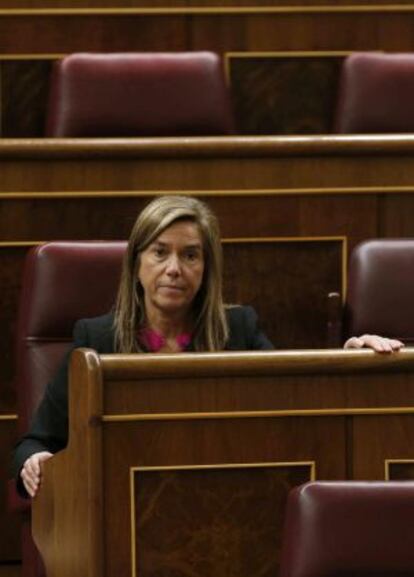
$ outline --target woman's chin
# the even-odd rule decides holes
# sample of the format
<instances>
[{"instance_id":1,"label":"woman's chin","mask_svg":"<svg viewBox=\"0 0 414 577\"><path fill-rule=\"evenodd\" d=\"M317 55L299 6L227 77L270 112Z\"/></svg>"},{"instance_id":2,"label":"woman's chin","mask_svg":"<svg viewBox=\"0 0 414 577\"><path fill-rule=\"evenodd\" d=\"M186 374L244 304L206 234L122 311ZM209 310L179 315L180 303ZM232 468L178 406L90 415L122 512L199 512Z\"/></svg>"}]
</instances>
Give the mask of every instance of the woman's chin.
<instances>
[{"instance_id":1,"label":"woman's chin","mask_svg":"<svg viewBox=\"0 0 414 577\"><path fill-rule=\"evenodd\" d=\"M183 316L187 314L189 307L188 303L183 301L182 299L174 298L170 298L166 299L162 299L158 304L158 309L162 312L167 315L173 315L175 316L181 313Z\"/></svg>"}]
</instances>

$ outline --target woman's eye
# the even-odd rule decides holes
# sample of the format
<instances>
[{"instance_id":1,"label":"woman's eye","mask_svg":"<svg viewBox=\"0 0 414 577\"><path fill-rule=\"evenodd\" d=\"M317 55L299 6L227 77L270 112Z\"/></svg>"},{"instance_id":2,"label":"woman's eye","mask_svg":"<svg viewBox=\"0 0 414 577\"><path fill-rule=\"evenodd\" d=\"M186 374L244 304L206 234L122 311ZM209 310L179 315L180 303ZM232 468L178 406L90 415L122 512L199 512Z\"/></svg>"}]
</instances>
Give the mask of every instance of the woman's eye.
<instances>
[{"instance_id":1,"label":"woman's eye","mask_svg":"<svg viewBox=\"0 0 414 577\"><path fill-rule=\"evenodd\" d=\"M161 258L165 256L166 252L164 248L160 247L156 247L153 249L153 253L157 258Z\"/></svg>"},{"instance_id":2,"label":"woman's eye","mask_svg":"<svg viewBox=\"0 0 414 577\"><path fill-rule=\"evenodd\" d=\"M188 252L187 254L186 252L186 257L187 261L192 262L198 260L198 253L196 252Z\"/></svg>"}]
</instances>

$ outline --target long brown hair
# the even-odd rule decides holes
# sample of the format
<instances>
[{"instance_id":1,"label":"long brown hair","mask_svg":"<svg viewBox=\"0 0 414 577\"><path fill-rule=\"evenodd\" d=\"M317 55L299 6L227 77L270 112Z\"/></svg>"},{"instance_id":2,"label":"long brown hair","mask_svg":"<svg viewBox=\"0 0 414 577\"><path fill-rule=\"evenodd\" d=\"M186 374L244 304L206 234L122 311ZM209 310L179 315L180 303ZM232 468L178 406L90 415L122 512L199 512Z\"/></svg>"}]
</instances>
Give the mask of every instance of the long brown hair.
<instances>
[{"instance_id":1,"label":"long brown hair","mask_svg":"<svg viewBox=\"0 0 414 577\"><path fill-rule=\"evenodd\" d=\"M181 220L188 220L195 223L198 227L202 238L205 264L202 283L193 303L194 312L193 345L196 351L213 351L222 350L228 337L228 329L222 295L222 252L219 227L217 219L208 206L199 200L192 197L178 196L161 196L149 203L139 215L132 229L126 253L124 258L120 284L116 301L114 322L116 351L124 353L143 351L137 339L137 331L145 322L144 292L138 277L141 253L165 230L175 222Z\"/></svg>"}]
</instances>

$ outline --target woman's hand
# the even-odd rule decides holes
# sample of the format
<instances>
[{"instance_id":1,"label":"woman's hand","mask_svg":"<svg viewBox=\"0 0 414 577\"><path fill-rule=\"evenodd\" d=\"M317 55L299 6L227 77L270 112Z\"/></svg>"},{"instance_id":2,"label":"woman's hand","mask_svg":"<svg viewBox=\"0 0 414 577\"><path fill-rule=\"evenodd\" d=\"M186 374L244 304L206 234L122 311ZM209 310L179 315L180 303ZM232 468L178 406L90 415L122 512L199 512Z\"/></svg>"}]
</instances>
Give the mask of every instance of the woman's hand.
<instances>
[{"instance_id":1,"label":"woman's hand","mask_svg":"<svg viewBox=\"0 0 414 577\"><path fill-rule=\"evenodd\" d=\"M36 495L41 483L42 467L43 462L47 460L53 456L53 454L47 451L35 453L25 461L20 473L20 476L27 492L32 498Z\"/></svg>"},{"instance_id":2,"label":"woman's hand","mask_svg":"<svg viewBox=\"0 0 414 577\"><path fill-rule=\"evenodd\" d=\"M370 348L379 353L391 353L400 350L404 345L401 341L384 337L377 335L364 334L364 335L357 337L352 337L347 340L344 345L344 349L359 349L365 347Z\"/></svg>"}]
</instances>

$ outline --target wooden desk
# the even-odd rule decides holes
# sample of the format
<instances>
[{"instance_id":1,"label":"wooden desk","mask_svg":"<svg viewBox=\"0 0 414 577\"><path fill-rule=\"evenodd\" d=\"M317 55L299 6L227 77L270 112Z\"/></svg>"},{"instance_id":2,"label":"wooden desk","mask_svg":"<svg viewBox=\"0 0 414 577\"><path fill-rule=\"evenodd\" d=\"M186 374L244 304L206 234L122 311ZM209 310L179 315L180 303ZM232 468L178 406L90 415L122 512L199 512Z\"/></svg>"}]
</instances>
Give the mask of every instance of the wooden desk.
<instances>
[{"instance_id":1,"label":"wooden desk","mask_svg":"<svg viewBox=\"0 0 414 577\"><path fill-rule=\"evenodd\" d=\"M376 236L405 236L414 234L414 136L248 137L137 139L4 140L0 142L0 160L2 175L0 186L0 227L2 242L31 242L48 239L121 238L126 236L137 213L153 194L178 193L195 194L207 199L219 216L224 237L290 236L297 237L347 235L351 248L357 241Z\"/></svg>"},{"instance_id":2,"label":"wooden desk","mask_svg":"<svg viewBox=\"0 0 414 577\"><path fill-rule=\"evenodd\" d=\"M193 355L98 356L94 351L79 350L73 355L70 384L70 446L45 465L44 485L33 506L34 535L49 570L48 577L152 576L163 572L180 575L209 576L276 575L286 495L291 486L313 479L356 479L413 478L414 446L414 379L414 349L408 349L392 356L379 356L370 351L330 351Z\"/></svg>"}]
</instances>

